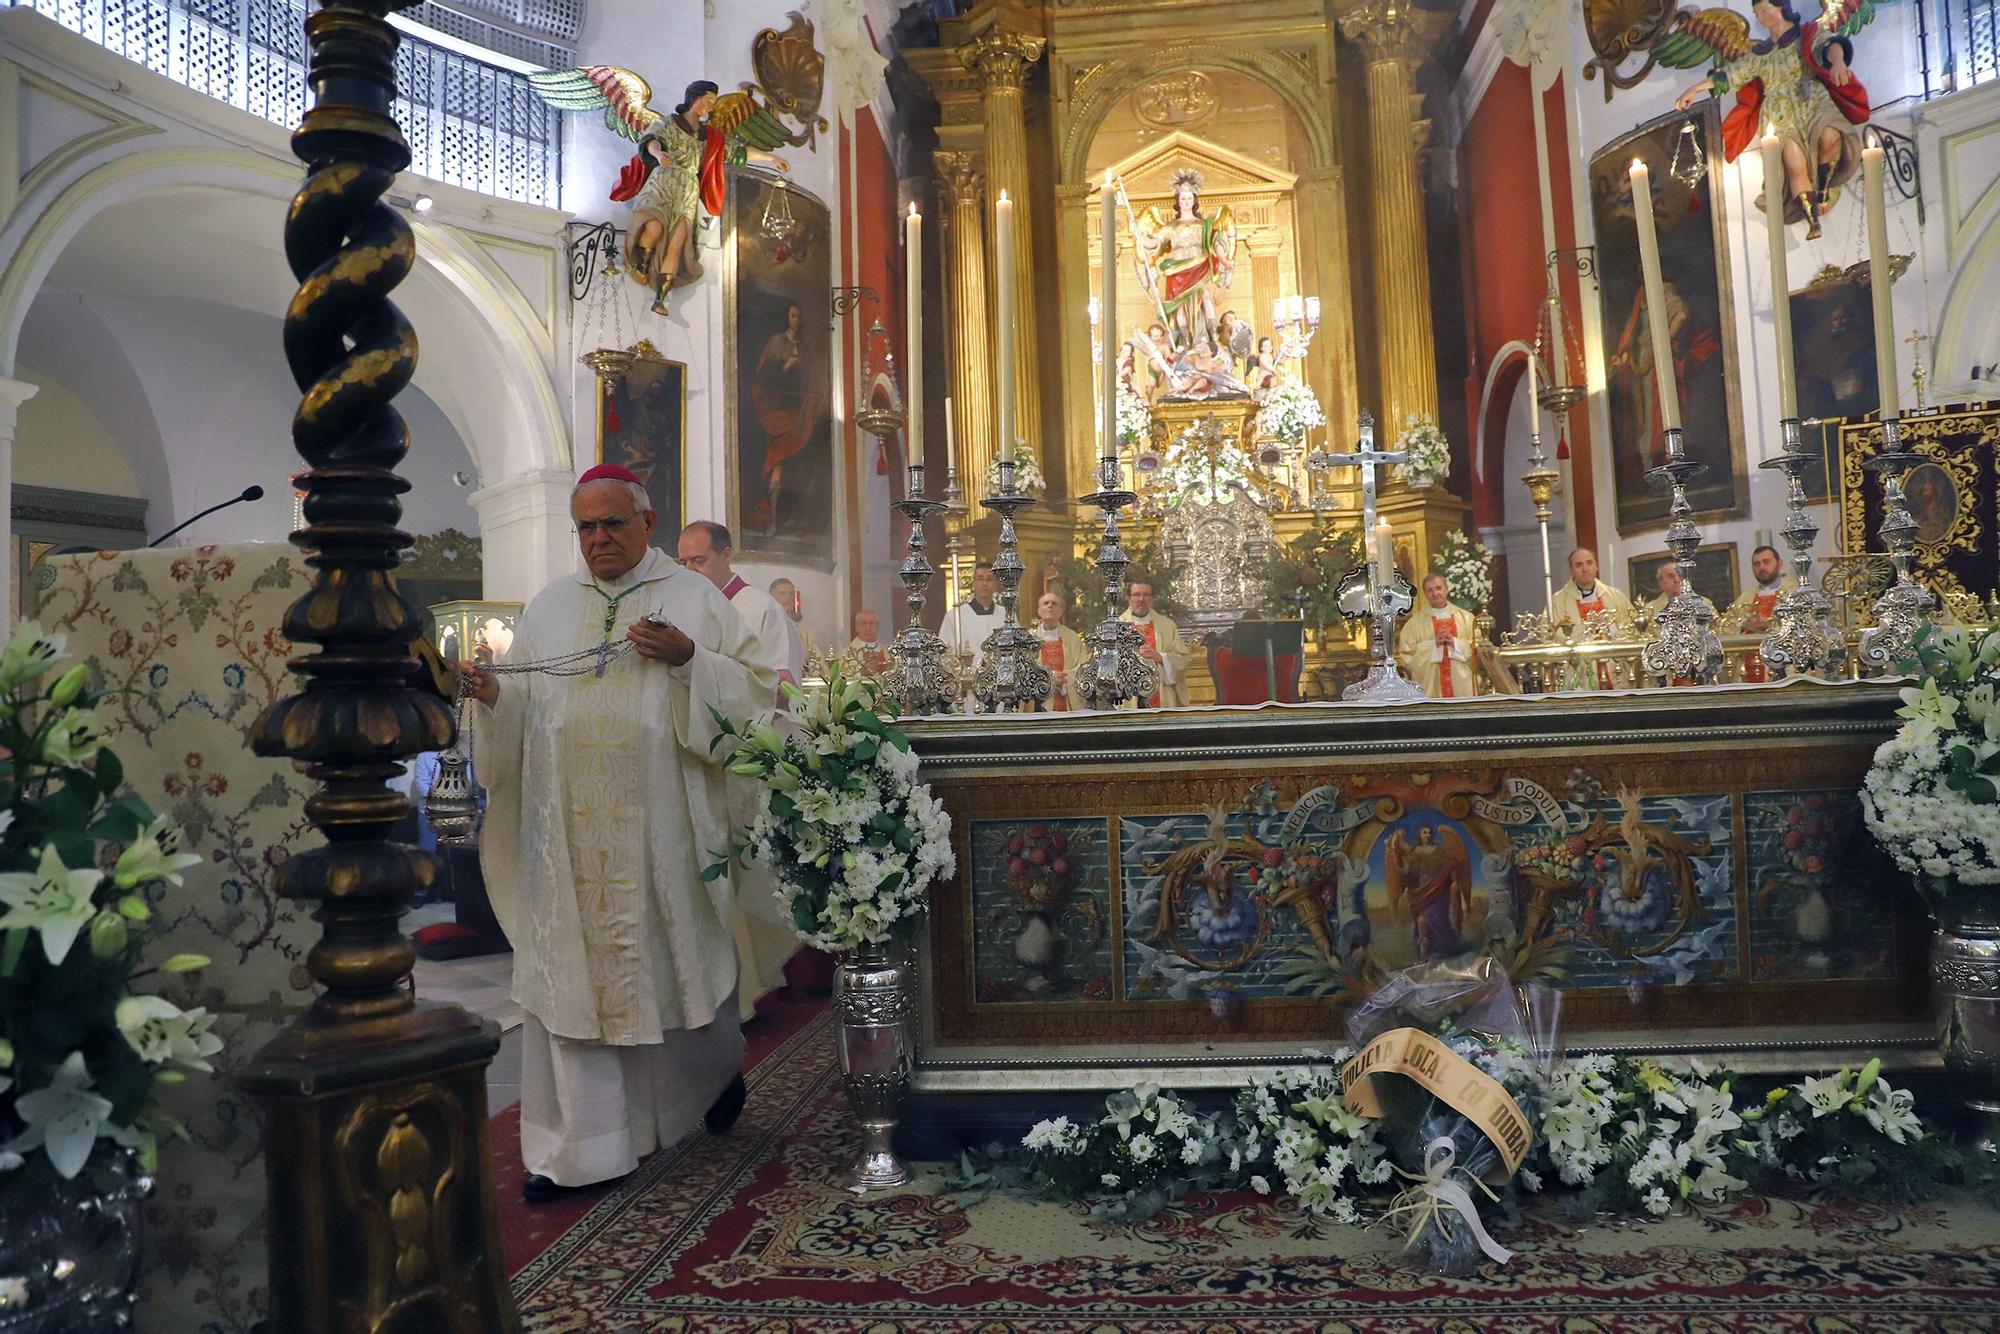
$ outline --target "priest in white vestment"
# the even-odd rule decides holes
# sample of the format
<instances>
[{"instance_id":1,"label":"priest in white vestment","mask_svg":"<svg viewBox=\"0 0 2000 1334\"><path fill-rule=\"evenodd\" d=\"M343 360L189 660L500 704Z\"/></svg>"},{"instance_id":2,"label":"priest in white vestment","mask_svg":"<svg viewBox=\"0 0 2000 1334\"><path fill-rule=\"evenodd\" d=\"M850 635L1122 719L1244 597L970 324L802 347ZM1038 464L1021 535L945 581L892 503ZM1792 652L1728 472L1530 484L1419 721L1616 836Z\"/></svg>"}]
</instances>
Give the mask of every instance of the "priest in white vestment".
<instances>
[{"instance_id":1,"label":"priest in white vestment","mask_svg":"<svg viewBox=\"0 0 2000 1334\"><path fill-rule=\"evenodd\" d=\"M781 683L797 684L804 676L806 650L796 625L773 596L754 587L733 569L733 541L728 527L701 519L686 526L677 538L680 565L710 580L758 637L762 664L775 670ZM785 966L801 946L769 868L758 862L736 870L738 910L733 921L739 964L738 1004L745 1019L754 1014L756 1002L785 984ZM761 785L755 779L733 774L729 776L735 824L743 827L755 818L762 801ZM780 694L774 705L784 709L790 702Z\"/></svg>"},{"instance_id":2,"label":"priest in white vestment","mask_svg":"<svg viewBox=\"0 0 2000 1334\"><path fill-rule=\"evenodd\" d=\"M943 619L940 636L950 652L961 657L970 655L972 669L976 671L983 655L983 647L988 638L1004 624L1005 612L996 602L998 583L990 563L981 561L973 568L971 596L962 604L949 610Z\"/></svg>"},{"instance_id":3,"label":"priest in white vestment","mask_svg":"<svg viewBox=\"0 0 2000 1334\"><path fill-rule=\"evenodd\" d=\"M1038 624L1034 632L1040 641L1040 663L1050 671L1052 689L1043 707L1050 711L1077 711L1086 707L1079 690L1078 678L1088 652L1083 636L1062 622L1068 606L1062 594L1052 590L1042 594L1037 603Z\"/></svg>"},{"instance_id":4,"label":"priest in white vestment","mask_svg":"<svg viewBox=\"0 0 2000 1334\"><path fill-rule=\"evenodd\" d=\"M1141 705L1150 708L1179 706L1188 704L1186 677L1190 655L1174 621L1153 610L1153 590L1150 580L1141 578L1132 581L1128 589L1128 605L1119 618L1134 626L1142 636L1141 654L1161 672L1161 688Z\"/></svg>"},{"instance_id":5,"label":"priest in white vestment","mask_svg":"<svg viewBox=\"0 0 2000 1334\"><path fill-rule=\"evenodd\" d=\"M1607 611L1614 617L1628 616L1631 610L1630 600L1625 593L1599 578L1598 559L1592 550L1579 547L1571 552L1568 561L1570 580L1554 592L1549 619L1555 624L1581 625L1588 616Z\"/></svg>"},{"instance_id":6,"label":"priest in white vestment","mask_svg":"<svg viewBox=\"0 0 2000 1334\"><path fill-rule=\"evenodd\" d=\"M1423 604L1412 611L1398 637L1397 658L1405 671L1431 698L1468 698L1478 693L1473 665L1476 648L1476 629L1472 613L1449 602L1447 582L1441 574L1432 571L1422 582Z\"/></svg>"},{"instance_id":7,"label":"priest in white vestment","mask_svg":"<svg viewBox=\"0 0 2000 1334\"><path fill-rule=\"evenodd\" d=\"M749 628L713 585L649 545L657 515L631 472L603 464L579 481L571 506L587 571L551 582L524 610L505 666L576 657L539 672L499 675L469 663L459 665L481 707L470 711L477 756L490 797L480 856L495 911L515 946L512 997L524 1010L521 1140L530 1200L626 1175L653 1149L675 1142L703 1121L718 1132L733 1124L743 1102L732 877L703 881L702 870L728 843L732 824L727 775L711 710L742 720L769 708L777 682Z\"/></svg>"}]
</instances>

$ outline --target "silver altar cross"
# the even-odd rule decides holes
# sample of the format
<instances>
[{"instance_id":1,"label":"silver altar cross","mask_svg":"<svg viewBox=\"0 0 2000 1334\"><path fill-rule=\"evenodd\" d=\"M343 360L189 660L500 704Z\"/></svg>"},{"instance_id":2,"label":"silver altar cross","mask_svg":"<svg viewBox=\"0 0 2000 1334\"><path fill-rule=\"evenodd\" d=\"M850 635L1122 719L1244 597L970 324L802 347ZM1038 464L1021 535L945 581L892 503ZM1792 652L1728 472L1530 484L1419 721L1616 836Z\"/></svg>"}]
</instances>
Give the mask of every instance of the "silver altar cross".
<instances>
[{"instance_id":1,"label":"silver altar cross","mask_svg":"<svg viewBox=\"0 0 2000 1334\"><path fill-rule=\"evenodd\" d=\"M1375 423L1371 412L1365 410L1359 415L1360 447L1356 451L1342 454L1312 453L1307 460L1308 466L1316 471L1334 467L1356 467L1361 471L1364 517L1364 542L1375 533L1377 521L1377 467L1406 464L1409 459L1409 450L1382 451L1375 448Z\"/></svg>"}]
</instances>

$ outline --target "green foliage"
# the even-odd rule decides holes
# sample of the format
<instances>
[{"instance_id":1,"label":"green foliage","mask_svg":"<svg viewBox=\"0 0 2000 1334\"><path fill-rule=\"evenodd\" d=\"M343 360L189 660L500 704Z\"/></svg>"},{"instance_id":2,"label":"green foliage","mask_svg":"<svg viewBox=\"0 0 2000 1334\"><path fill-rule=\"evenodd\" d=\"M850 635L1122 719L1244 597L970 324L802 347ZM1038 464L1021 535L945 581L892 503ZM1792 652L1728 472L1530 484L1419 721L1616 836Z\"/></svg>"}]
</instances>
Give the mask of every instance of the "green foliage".
<instances>
[{"instance_id":1,"label":"green foliage","mask_svg":"<svg viewBox=\"0 0 2000 1334\"><path fill-rule=\"evenodd\" d=\"M1346 571L1362 562L1362 546L1358 531L1352 527L1338 527L1332 515L1319 515L1312 526L1292 540L1277 546L1261 561L1246 561L1246 574L1263 588L1262 614L1274 619L1300 619L1320 629L1340 621L1336 587ZM1299 589L1308 595L1302 606L1285 595Z\"/></svg>"},{"instance_id":2,"label":"green foliage","mask_svg":"<svg viewBox=\"0 0 2000 1334\"><path fill-rule=\"evenodd\" d=\"M1101 522L1086 520L1080 522L1072 552L1054 562L1054 574L1068 592L1071 604L1066 623L1081 631L1087 631L1105 618L1108 609L1094 559L1101 535ZM1128 530L1121 530L1122 544L1130 557L1126 579L1142 578L1151 580L1155 610L1171 618L1182 616L1186 608L1172 593L1178 568L1159 543L1156 529L1137 541ZM1024 613L1032 620L1031 600L1024 588ZM1086 551L1089 555L1073 555L1074 550Z\"/></svg>"}]
</instances>

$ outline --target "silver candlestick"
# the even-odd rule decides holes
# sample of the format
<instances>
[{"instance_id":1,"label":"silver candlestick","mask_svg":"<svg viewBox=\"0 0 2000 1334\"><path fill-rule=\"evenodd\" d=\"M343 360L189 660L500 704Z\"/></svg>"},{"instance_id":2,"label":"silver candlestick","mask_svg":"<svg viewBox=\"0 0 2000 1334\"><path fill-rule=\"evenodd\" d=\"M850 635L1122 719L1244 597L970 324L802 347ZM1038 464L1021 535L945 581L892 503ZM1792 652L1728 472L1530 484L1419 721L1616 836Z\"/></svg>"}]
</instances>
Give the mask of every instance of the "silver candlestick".
<instances>
[{"instance_id":1,"label":"silver candlestick","mask_svg":"<svg viewBox=\"0 0 2000 1334\"><path fill-rule=\"evenodd\" d=\"M1130 559L1121 544L1117 521L1117 510L1136 503L1136 493L1122 487L1118 458L1110 456L1100 459L1099 489L1081 499L1099 509L1105 521L1095 564L1103 584L1107 613L1085 638L1089 652L1078 674L1078 693L1094 709L1111 709L1128 700L1145 701L1159 688L1159 670L1143 657L1144 635L1119 616L1125 604L1125 573Z\"/></svg>"},{"instance_id":2,"label":"silver candlestick","mask_svg":"<svg viewBox=\"0 0 2000 1334\"><path fill-rule=\"evenodd\" d=\"M1916 640L1923 627L1930 622L1936 604L1930 592L1913 579L1914 539L1919 527L1907 507L1903 479L1924 456L1905 448L1900 416L1883 418L1883 448L1864 466L1883 475L1883 516L1879 531L1896 571L1896 582L1873 604L1877 624L1863 633L1858 647L1862 674L1899 673L1914 656Z\"/></svg>"},{"instance_id":3,"label":"silver candlestick","mask_svg":"<svg viewBox=\"0 0 2000 1334\"><path fill-rule=\"evenodd\" d=\"M1713 628L1713 607L1695 591L1693 573L1701 534L1691 518L1692 508L1684 490L1687 482L1707 471L1707 465L1685 457L1683 430L1674 426L1665 431L1667 462L1648 470L1647 476L1657 489L1669 489L1671 521L1666 540L1682 579L1682 590L1670 600L1655 621L1655 635L1642 654L1646 671L1668 683L1680 680L1712 685L1720 678L1723 656L1720 640Z\"/></svg>"},{"instance_id":4,"label":"silver candlestick","mask_svg":"<svg viewBox=\"0 0 2000 1334\"><path fill-rule=\"evenodd\" d=\"M1779 457L1762 461L1760 468L1783 470L1788 480L1788 513L1782 534L1792 554L1795 586L1778 600L1771 625L1760 646L1759 653L1773 681L1794 674L1831 674L1845 659L1844 635L1831 622L1832 608L1811 577L1812 549L1819 528L1806 511L1806 498L1802 479L1806 470L1819 461L1803 444L1800 420L1791 416L1781 422L1784 451Z\"/></svg>"},{"instance_id":5,"label":"silver candlestick","mask_svg":"<svg viewBox=\"0 0 2000 1334\"><path fill-rule=\"evenodd\" d=\"M899 570L910 613L908 622L891 647L890 656L899 664L897 700L904 715L953 713L958 693L958 676L948 663L944 642L921 623L926 588L936 573L925 554L924 522L929 515L947 509L946 503L923 497L925 468L921 463L907 466L906 497L894 505L910 522L907 554Z\"/></svg>"},{"instance_id":6,"label":"silver candlestick","mask_svg":"<svg viewBox=\"0 0 2000 1334\"><path fill-rule=\"evenodd\" d=\"M1019 626L1017 610L1019 585L1025 569L1019 554L1014 515L1036 503L1033 497L1020 491L1015 481L1016 462L1005 456L996 462L997 489L980 503L1000 516L1001 528L993 571L999 586L998 600L1003 610L1002 624L984 640L972 689L976 706L982 712L1013 711L1026 704L1035 710L1043 708L1052 687L1052 676L1040 660L1040 643Z\"/></svg>"}]
</instances>

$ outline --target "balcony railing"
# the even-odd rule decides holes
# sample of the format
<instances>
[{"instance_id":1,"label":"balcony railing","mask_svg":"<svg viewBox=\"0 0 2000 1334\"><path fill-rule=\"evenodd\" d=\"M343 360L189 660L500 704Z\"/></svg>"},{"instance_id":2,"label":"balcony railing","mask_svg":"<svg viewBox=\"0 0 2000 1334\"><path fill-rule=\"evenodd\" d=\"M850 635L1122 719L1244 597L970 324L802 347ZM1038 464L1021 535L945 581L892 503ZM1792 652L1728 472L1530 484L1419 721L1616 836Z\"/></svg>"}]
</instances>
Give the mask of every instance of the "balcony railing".
<instances>
[{"instance_id":1,"label":"balcony railing","mask_svg":"<svg viewBox=\"0 0 2000 1334\"><path fill-rule=\"evenodd\" d=\"M2000 0L1918 0L1916 11L1924 95L1927 99L2000 79Z\"/></svg>"},{"instance_id":2,"label":"balcony railing","mask_svg":"<svg viewBox=\"0 0 2000 1334\"><path fill-rule=\"evenodd\" d=\"M0 7L30 8L86 39L185 86L280 125L296 126L306 109L304 20L310 8L307 0L0 0ZM399 96L394 109L413 153L412 171L436 181L504 198L553 207L560 206L561 140L559 113L539 101L523 75L404 34L397 59Z\"/></svg>"}]
</instances>

